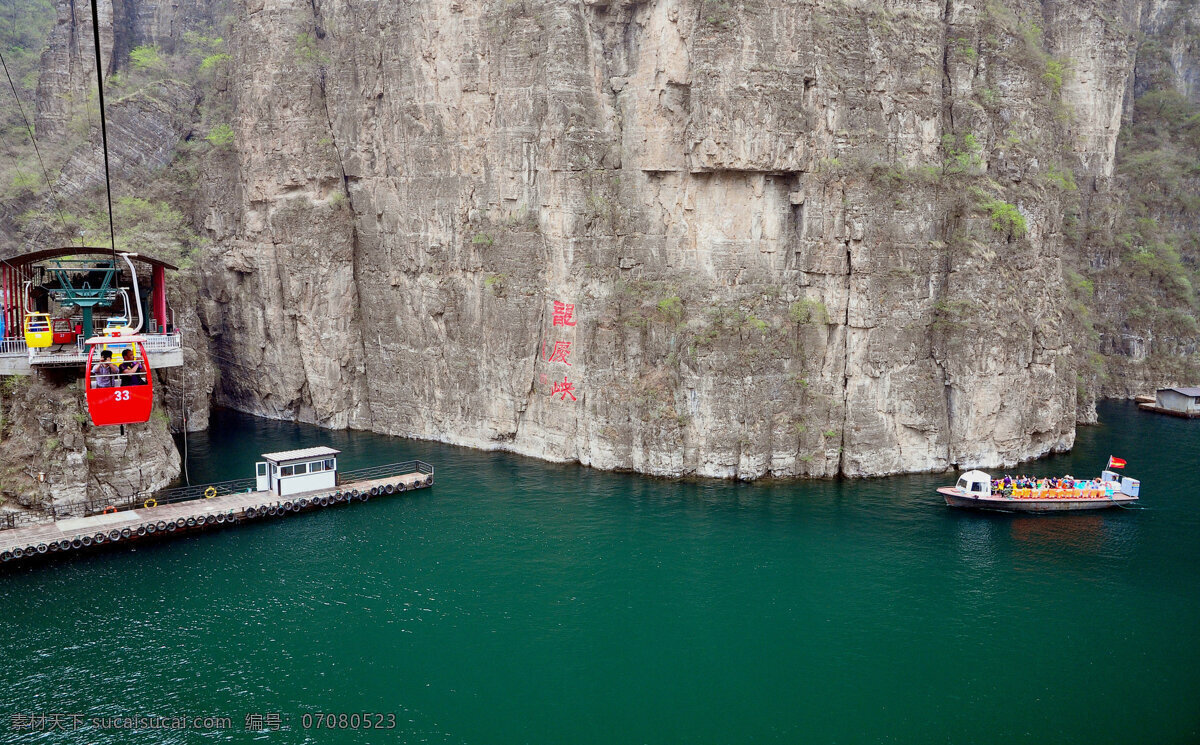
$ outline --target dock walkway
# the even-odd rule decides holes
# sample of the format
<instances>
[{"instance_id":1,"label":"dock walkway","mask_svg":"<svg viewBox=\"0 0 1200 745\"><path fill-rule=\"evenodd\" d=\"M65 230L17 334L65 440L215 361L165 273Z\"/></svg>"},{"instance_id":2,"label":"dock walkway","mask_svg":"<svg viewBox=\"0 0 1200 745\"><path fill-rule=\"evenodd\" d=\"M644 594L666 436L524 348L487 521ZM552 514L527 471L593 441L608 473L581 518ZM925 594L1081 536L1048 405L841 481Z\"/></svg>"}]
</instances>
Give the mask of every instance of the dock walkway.
<instances>
[{"instance_id":1,"label":"dock walkway","mask_svg":"<svg viewBox=\"0 0 1200 745\"><path fill-rule=\"evenodd\" d=\"M7 563L22 559L77 551L111 543L169 536L249 520L280 516L359 501L379 496L433 486L432 468L422 463L428 469L339 484L336 489L320 489L282 497L270 491L239 492L80 517L61 519L54 522L0 531L0 562Z\"/></svg>"}]
</instances>

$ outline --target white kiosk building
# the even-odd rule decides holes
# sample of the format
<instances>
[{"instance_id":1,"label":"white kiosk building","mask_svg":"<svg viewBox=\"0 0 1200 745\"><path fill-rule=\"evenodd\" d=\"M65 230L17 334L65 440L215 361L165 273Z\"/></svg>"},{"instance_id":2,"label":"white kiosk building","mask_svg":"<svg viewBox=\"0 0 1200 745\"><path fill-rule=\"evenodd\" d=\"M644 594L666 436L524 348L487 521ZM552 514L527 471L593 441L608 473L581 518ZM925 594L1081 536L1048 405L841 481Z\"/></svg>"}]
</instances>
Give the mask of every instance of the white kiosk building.
<instances>
[{"instance_id":1,"label":"white kiosk building","mask_svg":"<svg viewBox=\"0 0 1200 745\"><path fill-rule=\"evenodd\" d=\"M256 463L256 490L269 491L281 497L314 490L335 488L337 484L337 456L341 451L323 446L304 449L263 454L264 461Z\"/></svg>"}]
</instances>

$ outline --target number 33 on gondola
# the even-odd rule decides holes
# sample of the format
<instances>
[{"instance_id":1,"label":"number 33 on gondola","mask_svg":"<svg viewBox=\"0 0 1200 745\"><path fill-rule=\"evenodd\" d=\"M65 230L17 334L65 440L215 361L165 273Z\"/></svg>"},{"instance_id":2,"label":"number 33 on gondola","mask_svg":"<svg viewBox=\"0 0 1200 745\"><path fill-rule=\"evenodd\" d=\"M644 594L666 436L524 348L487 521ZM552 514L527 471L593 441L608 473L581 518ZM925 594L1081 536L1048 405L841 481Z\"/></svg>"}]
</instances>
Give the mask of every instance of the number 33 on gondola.
<instances>
[{"instance_id":1,"label":"number 33 on gondola","mask_svg":"<svg viewBox=\"0 0 1200 745\"><path fill-rule=\"evenodd\" d=\"M119 336L115 337L97 337L86 340L89 349L85 379L86 400L92 423L97 426L110 426L147 422L150 416L153 400L153 382L148 359L144 346L145 338L140 336Z\"/></svg>"}]
</instances>

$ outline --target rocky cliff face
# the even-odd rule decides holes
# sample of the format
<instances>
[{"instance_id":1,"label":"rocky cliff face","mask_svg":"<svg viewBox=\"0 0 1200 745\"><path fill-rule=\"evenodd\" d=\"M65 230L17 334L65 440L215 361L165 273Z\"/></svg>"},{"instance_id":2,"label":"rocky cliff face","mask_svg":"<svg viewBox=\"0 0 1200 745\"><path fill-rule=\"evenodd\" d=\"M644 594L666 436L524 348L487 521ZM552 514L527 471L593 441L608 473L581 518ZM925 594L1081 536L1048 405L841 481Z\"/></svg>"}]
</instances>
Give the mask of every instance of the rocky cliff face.
<instances>
[{"instance_id":1,"label":"rocky cliff face","mask_svg":"<svg viewBox=\"0 0 1200 745\"><path fill-rule=\"evenodd\" d=\"M213 240L204 317L222 355L245 366L219 383L223 398L251 411L668 475L864 475L1012 462L1071 446L1077 412L1076 353L1062 276L1063 197L1055 175L1101 181L1110 177L1131 55L1119 4L742 2L525 2L489 4L437 2L412 6L248 3L235 38L235 172L218 178L204 219ZM574 326L554 325L555 302L572 305Z\"/></svg>"},{"instance_id":2,"label":"rocky cliff face","mask_svg":"<svg viewBox=\"0 0 1200 745\"><path fill-rule=\"evenodd\" d=\"M180 458L167 427L166 416L156 415L147 423L124 427L92 427L89 423L83 391L78 384L59 385L33 377L6 378L0 393L0 411L4 412L0 428L0 502L6 512L14 510L49 519L51 506L57 515L83 515L85 502L121 501L137 493L149 494L166 486L180 475Z\"/></svg>"},{"instance_id":3,"label":"rocky cliff face","mask_svg":"<svg viewBox=\"0 0 1200 745\"><path fill-rule=\"evenodd\" d=\"M1194 97L1197 65L1188 5L1165 0L842 2L823 0L498 0L483 3L179 2L161 7L125 0L110 14L115 68L139 43L179 49L228 12L227 59L203 85L192 118L167 128L214 145L165 168L195 172L195 190L178 195L209 242L198 260L198 326L210 340L217 400L256 413L660 474L734 477L860 475L1005 464L1071 447L1077 422L1094 418L1093 397L1157 382L1179 382L1195 368L1195 295L1170 283L1192 266L1147 219L1186 225L1196 206L1127 208L1144 93L1169 84ZM1150 285L1163 315L1137 309L1128 300ZM1164 260L1123 285L1146 251ZM64 59L55 42L43 61ZM206 372L187 381L203 391Z\"/></svg>"}]
</instances>

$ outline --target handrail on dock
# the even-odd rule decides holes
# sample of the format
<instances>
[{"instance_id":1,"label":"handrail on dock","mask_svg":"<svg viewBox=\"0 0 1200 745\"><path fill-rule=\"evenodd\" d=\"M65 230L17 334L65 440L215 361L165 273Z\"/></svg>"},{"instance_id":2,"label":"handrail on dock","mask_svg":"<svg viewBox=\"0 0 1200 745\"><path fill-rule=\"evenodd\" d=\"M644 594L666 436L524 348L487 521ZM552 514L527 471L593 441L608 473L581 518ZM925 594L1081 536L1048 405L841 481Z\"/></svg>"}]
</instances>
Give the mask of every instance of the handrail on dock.
<instances>
[{"instance_id":1,"label":"handrail on dock","mask_svg":"<svg viewBox=\"0 0 1200 745\"><path fill-rule=\"evenodd\" d=\"M372 479L386 476L397 471L409 472L414 471L424 474L433 474L435 469L432 465L419 460L410 460L405 462L345 471L339 471L338 476L339 485L346 482Z\"/></svg>"}]
</instances>

